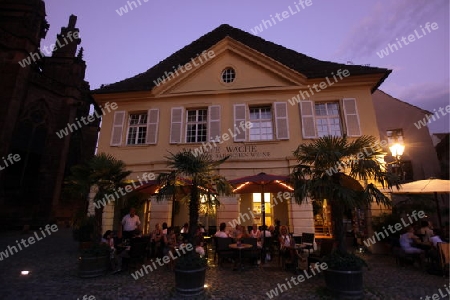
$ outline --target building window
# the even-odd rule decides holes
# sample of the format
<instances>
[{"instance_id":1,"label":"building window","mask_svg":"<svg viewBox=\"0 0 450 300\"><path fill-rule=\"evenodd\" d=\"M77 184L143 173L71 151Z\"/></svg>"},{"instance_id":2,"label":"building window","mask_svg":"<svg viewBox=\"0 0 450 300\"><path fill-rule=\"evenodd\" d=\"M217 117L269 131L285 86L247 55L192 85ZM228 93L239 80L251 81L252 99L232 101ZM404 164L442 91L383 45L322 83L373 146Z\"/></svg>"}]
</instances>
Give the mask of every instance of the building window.
<instances>
[{"instance_id":1,"label":"building window","mask_svg":"<svg viewBox=\"0 0 450 300\"><path fill-rule=\"evenodd\" d=\"M327 103L315 103L315 117L317 133L317 137L322 137L327 135L338 136L342 136L342 132L341 125L339 109L339 103L335 102L331 102Z\"/></svg>"},{"instance_id":2,"label":"building window","mask_svg":"<svg viewBox=\"0 0 450 300\"><path fill-rule=\"evenodd\" d=\"M394 129L392 130L387 130L388 143L389 145L390 146L397 143L403 144L403 130L401 129Z\"/></svg>"},{"instance_id":3,"label":"building window","mask_svg":"<svg viewBox=\"0 0 450 300\"><path fill-rule=\"evenodd\" d=\"M207 140L207 109L197 109L195 110L187 110L186 133L186 143L195 143L206 142Z\"/></svg>"},{"instance_id":4,"label":"building window","mask_svg":"<svg viewBox=\"0 0 450 300\"><path fill-rule=\"evenodd\" d=\"M130 114L129 119L129 124L127 142L128 145L138 145L145 144L146 140L147 130L147 113L142 113L140 114Z\"/></svg>"},{"instance_id":5,"label":"building window","mask_svg":"<svg viewBox=\"0 0 450 300\"><path fill-rule=\"evenodd\" d=\"M230 67L223 70L221 76L223 82L226 83L232 83L235 79L236 74L234 69Z\"/></svg>"},{"instance_id":6,"label":"building window","mask_svg":"<svg viewBox=\"0 0 450 300\"><path fill-rule=\"evenodd\" d=\"M344 98L340 101L326 102L314 102L310 100L300 101L299 105L300 107L302 131L302 135L304 139L316 139L327 135L336 136L341 136L345 133L349 137L358 137L362 135L357 106L357 102L355 98Z\"/></svg>"},{"instance_id":7,"label":"building window","mask_svg":"<svg viewBox=\"0 0 450 300\"><path fill-rule=\"evenodd\" d=\"M269 106L262 107L249 107L250 115L250 122L252 123L252 127L250 129L250 141L271 140L273 139L273 125L271 107Z\"/></svg>"}]
</instances>

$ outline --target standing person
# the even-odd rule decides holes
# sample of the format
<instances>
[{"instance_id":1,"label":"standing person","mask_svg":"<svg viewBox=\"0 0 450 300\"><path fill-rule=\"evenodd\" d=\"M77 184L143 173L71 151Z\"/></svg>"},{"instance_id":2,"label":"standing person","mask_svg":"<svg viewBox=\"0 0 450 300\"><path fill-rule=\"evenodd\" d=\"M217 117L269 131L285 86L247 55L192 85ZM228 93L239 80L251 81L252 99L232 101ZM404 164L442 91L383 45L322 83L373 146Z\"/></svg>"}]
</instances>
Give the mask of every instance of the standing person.
<instances>
[{"instance_id":1,"label":"standing person","mask_svg":"<svg viewBox=\"0 0 450 300\"><path fill-rule=\"evenodd\" d=\"M123 239L130 239L132 238L135 231L136 230L140 230L140 227L141 223L139 218L140 217L136 215L136 211L135 208L130 208L130 210L129 214L125 215L123 219L122 218L123 235Z\"/></svg>"},{"instance_id":2,"label":"standing person","mask_svg":"<svg viewBox=\"0 0 450 300\"><path fill-rule=\"evenodd\" d=\"M166 235L168 234L168 226L166 222L163 222L162 227L163 234Z\"/></svg>"}]
</instances>

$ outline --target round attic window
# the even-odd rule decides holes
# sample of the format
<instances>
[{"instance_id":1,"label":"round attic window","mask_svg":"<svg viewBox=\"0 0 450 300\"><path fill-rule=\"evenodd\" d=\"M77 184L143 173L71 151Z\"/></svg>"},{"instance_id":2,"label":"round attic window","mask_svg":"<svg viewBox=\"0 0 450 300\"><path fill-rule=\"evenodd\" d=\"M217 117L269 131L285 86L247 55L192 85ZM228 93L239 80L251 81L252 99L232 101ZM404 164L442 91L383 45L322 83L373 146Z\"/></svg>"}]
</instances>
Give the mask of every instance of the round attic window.
<instances>
[{"instance_id":1,"label":"round attic window","mask_svg":"<svg viewBox=\"0 0 450 300\"><path fill-rule=\"evenodd\" d=\"M226 83L231 83L235 80L236 74L235 70L233 68L229 67L223 70L221 76L223 82Z\"/></svg>"}]
</instances>

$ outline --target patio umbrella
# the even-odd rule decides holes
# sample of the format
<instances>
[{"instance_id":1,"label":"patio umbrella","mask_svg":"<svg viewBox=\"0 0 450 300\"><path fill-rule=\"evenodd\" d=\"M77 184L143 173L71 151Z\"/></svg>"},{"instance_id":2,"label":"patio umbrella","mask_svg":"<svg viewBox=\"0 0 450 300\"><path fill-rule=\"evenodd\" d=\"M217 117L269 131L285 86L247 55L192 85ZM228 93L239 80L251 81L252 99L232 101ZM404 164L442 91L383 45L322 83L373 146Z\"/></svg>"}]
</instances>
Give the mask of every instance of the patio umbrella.
<instances>
[{"instance_id":1,"label":"patio umbrella","mask_svg":"<svg viewBox=\"0 0 450 300\"><path fill-rule=\"evenodd\" d=\"M147 194L152 194L150 195L157 193L157 190L158 192L160 186L157 180L148 180L150 181L146 181L146 183L139 186L134 190L137 191ZM137 185L140 183L136 182L136 186Z\"/></svg>"},{"instance_id":2,"label":"patio umbrella","mask_svg":"<svg viewBox=\"0 0 450 300\"><path fill-rule=\"evenodd\" d=\"M286 183L289 182L289 176L267 174L263 172L256 175L247 176L231 180L228 182L236 188L232 191L235 193L254 193L261 192L261 203L262 201L261 209L263 221L263 229L265 226L265 204L264 193L270 192L268 193L286 192L293 192L293 188Z\"/></svg>"},{"instance_id":3,"label":"patio umbrella","mask_svg":"<svg viewBox=\"0 0 450 300\"><path fill-rule=\"evenodd\" d=\"M394 194L434 194L436 205L439 225L442 229L442 224L440 211L438 199L437 194L440 193L450 193L450 180L444 180L433 178L429 178L431 179L421 180L415 181L401 185L399 190L388 191Z\"/></svg>"}]
</instances>

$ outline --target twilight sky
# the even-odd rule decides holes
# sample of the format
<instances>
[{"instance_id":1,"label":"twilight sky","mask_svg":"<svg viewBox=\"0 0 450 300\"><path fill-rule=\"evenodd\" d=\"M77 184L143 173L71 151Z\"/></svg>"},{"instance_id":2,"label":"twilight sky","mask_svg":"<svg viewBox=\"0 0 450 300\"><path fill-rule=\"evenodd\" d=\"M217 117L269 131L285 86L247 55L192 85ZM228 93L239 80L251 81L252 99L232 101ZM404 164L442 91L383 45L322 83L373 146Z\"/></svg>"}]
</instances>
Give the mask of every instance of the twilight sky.
<instances>
[{"instance_id":1,"label":"twilight sky","mask_svg":"<svg viewBox=\"0 0 450 300\"><path fill-rule=\"evenodd\" d=\"M145 71L181 48L220 25L225 23L314 58L341 63L365 64L392 69L392 73L379 89L399 99L433 112L449 105L449 0L396 0L374 1L346 0L328 1L310 0L302 6L299 0L244 0L211 1L204 0L182 1L166 0L162 1L150 0L45 0L50 30L40 47L53 45L61 26L67 26L70 13L77 16L87 68L86 80L90 82L92 90L103 84L113 83ZM449 114L438 113L440 119L429 124L430 133L449 132L450 122ZM436 24L432 27L425 28L427 22ZM261 26L262 30L255 34L256 26ZM131 2L135 2L137 6L130 9ZM408 35L414 35L410 42ZM383 48L388 55L381 53ZM266 20L266 25L262 24L262 20ZM127 8L127 12L120 8ZM391 49L387 48L390 42Z\"/></svg>"}]
</instances>

